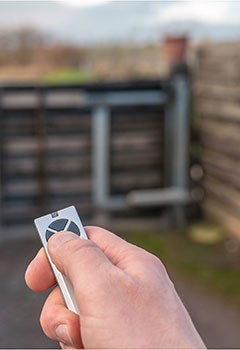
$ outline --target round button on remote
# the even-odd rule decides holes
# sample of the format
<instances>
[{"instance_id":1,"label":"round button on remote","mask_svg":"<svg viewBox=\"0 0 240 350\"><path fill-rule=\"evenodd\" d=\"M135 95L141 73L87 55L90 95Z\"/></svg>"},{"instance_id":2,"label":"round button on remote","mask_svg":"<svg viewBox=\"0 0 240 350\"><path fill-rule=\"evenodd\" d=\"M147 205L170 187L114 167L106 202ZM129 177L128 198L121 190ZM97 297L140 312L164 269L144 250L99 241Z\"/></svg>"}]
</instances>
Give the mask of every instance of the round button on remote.
<instances>
[{"instance_id":1,"label":"round button on remote","mask_svg":"<svg viewBox=\"0 0 240 350\"><path fill-rule=\"evenodd\" d=\"M54 235L56 232L51 231L47 230L46 233L46 240L48 241L52 235Z\"/></svg>"},{"instance_id":2,"label":"round button on remote","mask_svg":"<svg viewBox=\"0 0 240 350\"><path fill-rule=\"evenodd\" d=\"M81 234L79 228L73 221L65 219L59 219L54 221L49 225L45 235L47 241L49 240L52 235L61 231L69 231L78 235L79 237Z\"/></svg>"},{"instance_id":3,"label":"round button on remote","mask_svg":"<svg viewBox=\"0 0 240 350\"><path fill-rule=\"evenodd\" d=\"M71 220L69 227L68 225L67 231L69 231L76 234L80 236L80 231L77 225L72 221Z\"/></svg>"},{"instance_id":4,"label":"round button on remote","mask_svg":"<svg viewBox=\"0 0 240 350\"><path fill-rule=\"evenodd\" d=\"M67 219L59 219L55 221L54 221L50 224L48 228L53 230L57 232L59 232L63 230L64 230L67 225L68 221Z\"/></svg>"}]
</instances>

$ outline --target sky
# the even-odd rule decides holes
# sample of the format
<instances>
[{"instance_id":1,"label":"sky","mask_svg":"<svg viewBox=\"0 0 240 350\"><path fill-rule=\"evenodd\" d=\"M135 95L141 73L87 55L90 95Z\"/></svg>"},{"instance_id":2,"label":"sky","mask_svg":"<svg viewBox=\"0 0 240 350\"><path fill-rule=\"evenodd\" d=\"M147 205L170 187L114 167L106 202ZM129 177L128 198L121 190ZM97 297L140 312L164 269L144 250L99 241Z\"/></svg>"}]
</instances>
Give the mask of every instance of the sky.
<instances>
[{"instance_id":1,"label":"sky","mask_svg":"<svg viewBox=\"0 0 240 350\"><path fill-rule=\"evenodd\" d=\"M212 23L221 24L226 24L230 22L235 23L240 23L239 13L234 10L237 4L240 3L240 0L186 0L188 1L180 0L173 1L169 0L155 0L159 3L164 2L169 4L168 8L164 14L164 20L167 21L179 20L179 18L190 20L202 21ZM57 0L69 6L80 7L85 7L102 5L111 2L122 2L118 0ZM132 2L136 2L136 0L132 0ZM145 0L139 0L143 2Z\"/></svg>"},{"instance_id":2,"label":"sky","mask_svg":"<svg viewBox=\"0 0 240 350\"><path fill-rule=\"evenodd\" d=\"M202 20L210 22L219 23L226 23L230 21L234 17L235 21L239 20L239 14L237 14L232 10L236 4L239 0L186 0L188 1L180 0L175 1L167 0L166 1L159 0L155 2L169 2L169 10L165 12L165 20L174 20L179 18L179 16L186 19L197 20ZM105 4L111 2L121 2L118 0L57 0L69 6L80 7L86 7L100 5ZM135 0L131 0L134 2Z\"/></svg>"},{"instance_id":3,"label":"sky","mask_svg":"<svg viewBox=\"0 0 240 350\"><path fill-rule=\"evenodd\" d=\"M33 0L28 1L0 0L0 29L21 26L29 26L36 27L51 37L82 44L116 43L128 41L158 41L167 33L186 34L195 40L209 39L224 40L240 39L240 0L236 1L193 0L187 1L153 1L147 0L143 1L91 0L49 0L41 1Z\"/></svg>"},{"instance_id":4,"label":"sky","mask_svg":"<svg viewBox=\"0 0 240 350\"><path fill-rule=\"evenodd\" d=\"M65 4L70 6L81 7L87 7L91 6L100 5L108 2L111 0L57 0Z\"/></svg>"},{"instance_id":5,"label":"sky","mask_svg":"<svg viewBox=\"0 0 240 350\"><path fill-rule=\"evenodd\" d=\"M174 20L180 17L189 20L198 20L206 22L217 23L219 24L233 22L231 21L239 22L239 13L235 13L234 10L237 4L239 8L240 2L234 1L207 1L201 0L198 1L194 0L186 2L182 1L178 1L178 3L174 3L165 13L165 20Z\"/></svg>"}]
</instances>

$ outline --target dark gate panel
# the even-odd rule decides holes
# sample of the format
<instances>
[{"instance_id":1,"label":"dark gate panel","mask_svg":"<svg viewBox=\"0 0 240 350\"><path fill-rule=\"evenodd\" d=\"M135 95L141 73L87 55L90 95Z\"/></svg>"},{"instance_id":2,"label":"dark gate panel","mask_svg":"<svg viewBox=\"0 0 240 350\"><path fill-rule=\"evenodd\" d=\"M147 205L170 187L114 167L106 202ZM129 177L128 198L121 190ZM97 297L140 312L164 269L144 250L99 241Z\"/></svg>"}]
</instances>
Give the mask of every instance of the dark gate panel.
<instances>
[{"instance_id":1,"label":"dark gate panel","mask_svg":"<svg viewBox=\"0 0 240 350\"><path fill-rule=\"evenodd\" d=\"M21 224L31 224L34 218L45 213L73 204L77 206L83 218L91 218L97 205L94 201L96 188L94 169L96 146L94 138L94 121L95 110L100 106L109 111L110 119L109 150L109 163L106 170L109 174L109 196L113 198L119 195L125 196L131 191L136 189L157 188L163 187L164 169L164 129L165 107L169 92L169 86L164 82L137 82L56 87L22 86L6 86L1 89L0 109L1 123L1 219L3 228Z\"/></svg>"}]
</instances>

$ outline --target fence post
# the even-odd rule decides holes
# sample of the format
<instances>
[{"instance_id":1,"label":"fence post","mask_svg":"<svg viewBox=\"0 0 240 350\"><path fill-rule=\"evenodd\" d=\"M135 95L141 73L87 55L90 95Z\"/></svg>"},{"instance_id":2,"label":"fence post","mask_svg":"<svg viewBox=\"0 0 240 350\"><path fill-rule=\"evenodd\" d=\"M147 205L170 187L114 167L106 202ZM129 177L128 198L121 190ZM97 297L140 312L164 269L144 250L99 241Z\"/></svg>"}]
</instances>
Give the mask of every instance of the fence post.
<instances>
[{"instance_id":1,"label":"fence post","mask_svg":"<svg viewBox=\"0 0 240 350\"><path fill-rule=\"evenodd\" d=\"M110 189L110 122L110 109L106 106L98 106L93 109L92 119L92 138L93 142L92 157L93 181L93 202L96 209L97 220L101 220L102 221L107 219L107 214L105 210L104 210L108 201Z\"/></svg>"}]
</instances>

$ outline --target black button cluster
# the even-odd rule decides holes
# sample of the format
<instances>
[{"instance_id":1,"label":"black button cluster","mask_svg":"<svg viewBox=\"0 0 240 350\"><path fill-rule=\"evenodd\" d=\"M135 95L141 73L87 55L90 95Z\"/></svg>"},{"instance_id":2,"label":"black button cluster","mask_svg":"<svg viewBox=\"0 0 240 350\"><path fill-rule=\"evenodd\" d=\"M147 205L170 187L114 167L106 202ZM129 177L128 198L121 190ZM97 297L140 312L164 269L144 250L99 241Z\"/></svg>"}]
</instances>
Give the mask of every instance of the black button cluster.
<instances>
[{"instance_id":1,"label":"black button cluster","mask_svg":"<svg viewBox=\"0 0 240 350\"><path fill-rule=\"evenodd\" d=\"M48 241L52 235L53 235L58 232L63 231L69 231L74 233L80 236L80 232L79 228L73 221L66 219L60 219L53 221L48 227L48 228L46 231L46 240Z\"/></svg>"}]
</instances>

